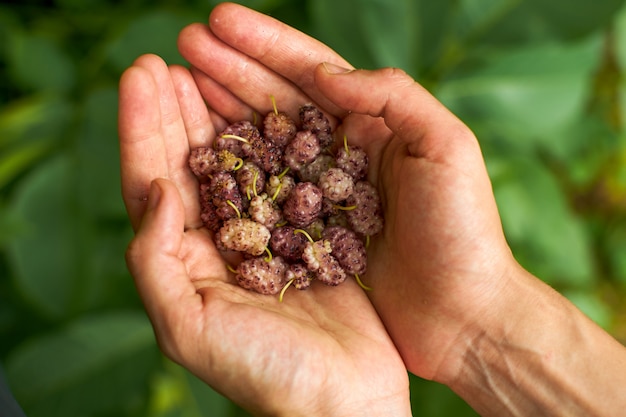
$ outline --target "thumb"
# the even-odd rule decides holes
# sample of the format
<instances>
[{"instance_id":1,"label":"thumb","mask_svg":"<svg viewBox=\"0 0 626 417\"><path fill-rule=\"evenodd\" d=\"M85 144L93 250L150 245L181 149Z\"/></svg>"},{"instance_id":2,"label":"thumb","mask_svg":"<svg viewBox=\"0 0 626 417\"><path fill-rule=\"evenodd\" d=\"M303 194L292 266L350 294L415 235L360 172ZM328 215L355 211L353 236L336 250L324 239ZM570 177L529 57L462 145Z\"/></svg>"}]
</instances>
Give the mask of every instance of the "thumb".
<instances>
[{"instance_id":1,"label":"thumb","mask_svg":"<svg viewBox=\"0 0 626 417\"><path fill-rule=\"evenodd\" d=\"M333 64L323 63L315 69L315 82L320 91L331 101L339 107L349 112L384 118L385 124L395 135L407 143L412 156L449 159L451 148L475 146L477 141L471 131L430 93L402 70L395 68L386 68L372 71L366 70L351 70L339 67Z\"/></svg>"},{"instance_id":2,"label":"thumb","mask_svg":"<svg viewBox=\"0 0 626 417\"><path fill-rule=\"evenodd\" d=\"M184 209L181 197L176 187L171 181L164 179L157 179L152 181L146 210L140 226L126 253L126 261L130 272L134 279L138 292L155 327L159 328L167 315L172 313L173 306L180 305L182 300L195 293L195 288L189 279L185 266L179 257L182 244L184 229Z\"/></svg>"},{"instance_id":3,"label":"thumb","mask_svg":"<svg viewBox=\"0 0 626 417\"><path fill-rule=\"evenodd\" d=\"M182 234L184 230L184 208L181 196L173 182L163 178L151 181L147 207L137 233L136 238L150 245L150 248L156 251L171 254L177 254L182 238Z\"/></svg>"}]
</instances>

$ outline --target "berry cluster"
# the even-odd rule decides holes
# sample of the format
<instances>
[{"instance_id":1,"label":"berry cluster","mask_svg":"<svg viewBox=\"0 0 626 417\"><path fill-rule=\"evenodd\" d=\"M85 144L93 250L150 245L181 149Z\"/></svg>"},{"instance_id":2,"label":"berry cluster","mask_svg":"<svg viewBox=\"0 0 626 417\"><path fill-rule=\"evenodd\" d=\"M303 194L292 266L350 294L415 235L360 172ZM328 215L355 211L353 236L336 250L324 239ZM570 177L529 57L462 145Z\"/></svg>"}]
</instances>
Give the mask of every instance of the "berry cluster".
<instances>
[{"instance_id":1,"label":"berry cluster","mask_svg":"<svg viewBox=\"0 0 626 417\"><path fill-rule=\"evenodd\" d=\"M260 128L248 121L240 121L232 124L219 133L211 146L191 149L188 164L199 181L201 218L205 226L214 233L216 246L223 251L236 251L243 254L243 261L234 269L239 286L264 294L277 294L291 285L300 290L308 288L314 279L331 286L339 285L351 274L365 288L359 279L367 271L366 244L368 238L379 233L383 226L381 203L376 188L365 179L368 168L368 156L361 147L334 140L329 120L315 105L305 104L299 110L299 121L294 121L287 114L276 109L265 116Z\"/></svg>"}]
</instances>

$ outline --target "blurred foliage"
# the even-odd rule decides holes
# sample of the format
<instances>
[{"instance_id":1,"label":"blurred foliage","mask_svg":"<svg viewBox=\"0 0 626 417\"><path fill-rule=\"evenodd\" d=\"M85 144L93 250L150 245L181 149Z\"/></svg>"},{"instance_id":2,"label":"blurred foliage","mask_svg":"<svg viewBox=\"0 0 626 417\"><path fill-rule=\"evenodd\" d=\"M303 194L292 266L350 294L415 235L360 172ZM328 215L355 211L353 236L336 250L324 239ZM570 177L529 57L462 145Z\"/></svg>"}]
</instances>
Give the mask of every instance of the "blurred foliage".
<instances>
[{"instance_id":1,"label":"blurred foliage","mask_svg":"<svg viewBox=\"0 0 626 417\"><path fill-rule=\"evenodd\" d=\"M122 71L141 53L155 52L171 63L183 63L176 50L176 33L188 23L205 20L215 2L195 0L27 0L0 4L0 218L0 359L16 397L31 417L46 416L246 416L244 412L159 354L149 325L125 267L123 254L131 235L120 196L116 122L117 82ZM426 86L473 129L481 140L508 240L523 266L553 285L621 341L626 342L626 150L625 119L626 11L623 0L526 0L396 0L251 0L239 2L270 14L328 43L358 67L398 66L405 70ZM469 417L476 414L447 388L411 376L414 415Z\"/></svg>"}]
</instances>

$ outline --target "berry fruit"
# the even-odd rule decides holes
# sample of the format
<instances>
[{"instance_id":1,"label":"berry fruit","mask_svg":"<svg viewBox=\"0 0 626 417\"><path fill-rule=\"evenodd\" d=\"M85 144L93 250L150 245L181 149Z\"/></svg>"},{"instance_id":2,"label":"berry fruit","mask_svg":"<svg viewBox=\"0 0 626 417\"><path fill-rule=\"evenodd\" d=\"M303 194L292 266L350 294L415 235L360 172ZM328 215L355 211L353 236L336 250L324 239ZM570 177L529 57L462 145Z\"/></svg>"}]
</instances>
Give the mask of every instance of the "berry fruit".
<instances>
[{"instance_id":1,"label":"berry fruit","mask_svg":"<svg viewBox=\"0 0 626 417\"><path fill-rule=\"evenodd\" d=\"M381 232L384 223L381 202L375 187L366 180L368 157L362 148L344 142L335 146L329 119L313 103L300 106L298 122L293 120L287 114L278 110L273 100L273 110L264 117L259 128L249 121L238 121L228 126L214 138L212 145L191 149L188 158L189 168L197 178L202 221L205 227L213 233L216 246L221 251L241 252L243 260L233 270L236 282L243 288L262 294L279 294L280 302L289 286L305 291L315 280L330 286L340 285L350 274L366 290L359 277L367 272L366 239Z\"/></svg>"}]
</instances>

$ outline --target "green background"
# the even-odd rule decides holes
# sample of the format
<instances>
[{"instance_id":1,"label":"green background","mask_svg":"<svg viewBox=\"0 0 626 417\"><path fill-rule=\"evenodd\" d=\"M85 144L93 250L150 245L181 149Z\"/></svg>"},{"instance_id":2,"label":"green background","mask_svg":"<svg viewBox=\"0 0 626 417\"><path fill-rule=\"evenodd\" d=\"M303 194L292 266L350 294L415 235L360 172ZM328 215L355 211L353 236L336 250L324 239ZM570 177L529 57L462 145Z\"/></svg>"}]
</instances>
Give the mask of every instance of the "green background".
<instances>
[{"instance_id":1,"label":"green background","mask_svg":"<svg viewBox=\"0 0 626 417\"><path fill-rule=\"evenodd\" d=\"M117 133L117 82L122 71L141 53L154 52L172 63L183 63L176 50L176 33L189 22L205 22L213 1L30 0L0 7L0 361L16 397L30 417L129 416L242 416L246 413L161 356L124 263L124 251L132 235L120 196ZM622 0L395 0L251 0L239 2L270 14L328 43L358 67L400 66L426 86L477 133L485 155L508 239L517 258L524 266L563 293L619 340L626 343L626 153L625 118L626 10ZM443 386L411 377L415 416L475 416L468 406Z\"/></svg>"}]
</instances>

